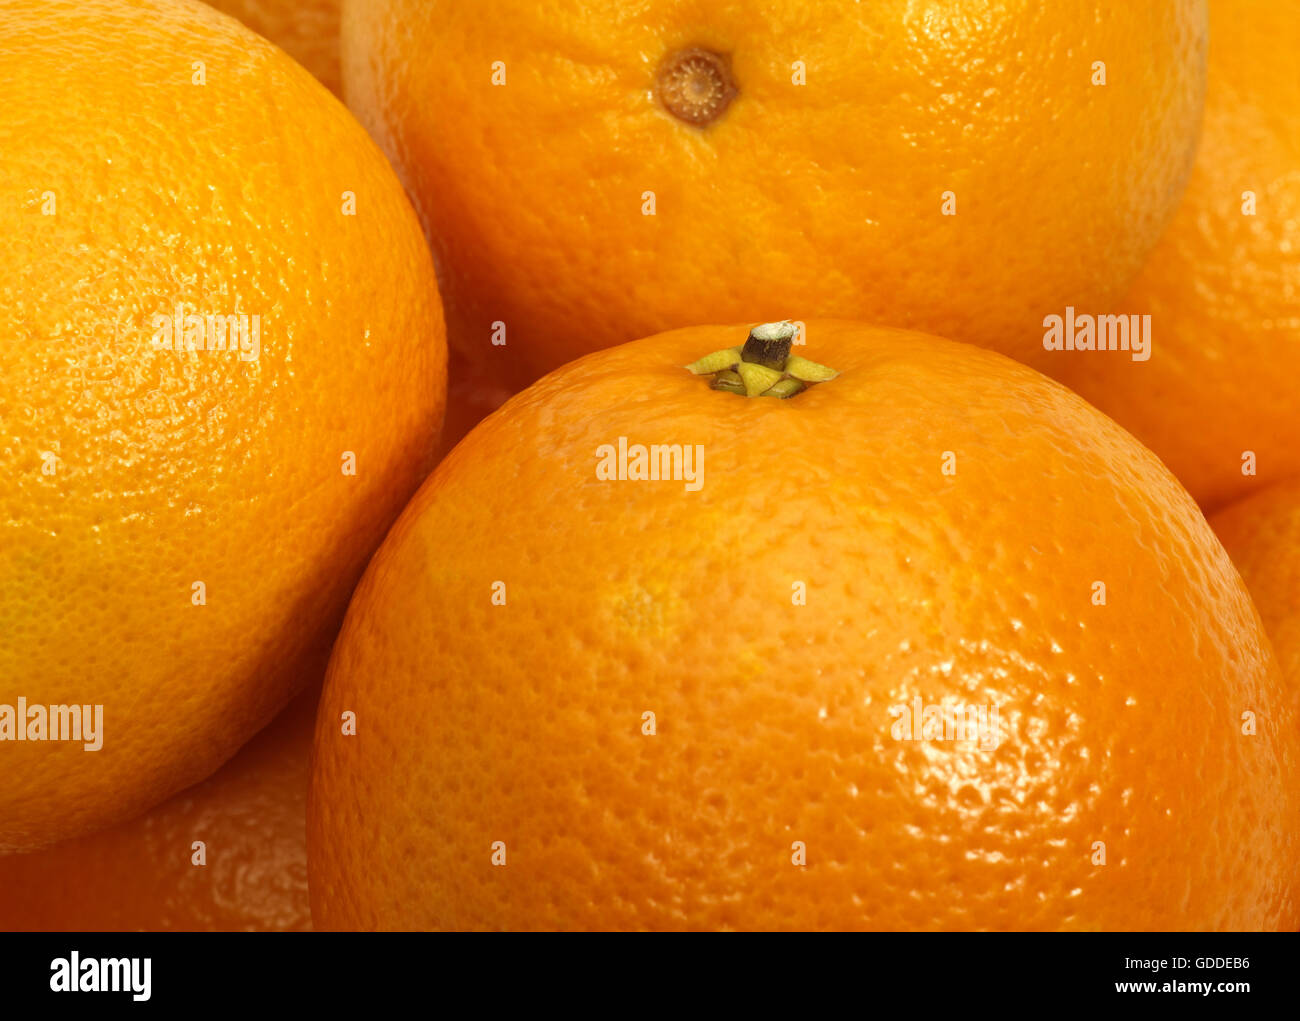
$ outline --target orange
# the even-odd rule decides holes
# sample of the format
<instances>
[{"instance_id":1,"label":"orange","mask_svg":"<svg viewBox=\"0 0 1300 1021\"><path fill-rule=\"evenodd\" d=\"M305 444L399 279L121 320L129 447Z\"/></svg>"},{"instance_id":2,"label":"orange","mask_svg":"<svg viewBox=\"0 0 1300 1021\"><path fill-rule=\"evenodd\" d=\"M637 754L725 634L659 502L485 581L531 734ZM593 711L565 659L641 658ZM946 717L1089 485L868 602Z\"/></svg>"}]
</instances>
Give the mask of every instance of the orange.
<instances>
[{"instance_id":1,"label":"orange","mask_svg":"<svg viewBox=\"0 0 1300 1021\"><path fill-rule=\"evenodd\" d=\"M311 741L319 684L296 697L284 712L211 777L141 816L103 831L34 852L0 857L0 931L109 931L310 930L304 822ZM195 842L202 842L203 865L195 864Z\"/></svg>"},{"instance_id":2,"label":"orange","mask_svg":"<svg viewBox=\"0 0 1300 1021\"><path fill-rule=\"evenodd\" d=\"M339 25L341 0L207 0L213 7L235 17L256 32L282 48L336 95L342 94L339 49Z\"/></svg>"},{"instance_id":3,"label":"orange","mask_svg":"<svg viewBox=\"0 0 1300 1021\"><path fill-rule=\"evenodd\" d=\"M47 3L7 2L0 20L0 453L0 853L37 847L131 817L211 774L321 671L355 581L396 514L430 468L445 397L445 342L433 266L413 212L383 156L331 95L284 54L226 16L193 3ZM70 709L41 737L49 707L75 706L91 721L102 711L96 752L76 737Z\"/></svg>"},{"instance_id":4,"label":"orange","mask_svg":"<svg viewBox=\"0 0 1300 1021\"><path fill-rule=\"evenodd\" d=\"M451 343L474 360L501 362L518 386L579 355L671 327L805 312L917 328L995 348L1023 359L1041 356L1042 318L1067 306L1104 307L1124 289L1173 211L1192 163L1204 85L1205 0L1139 3L1116 0L941 2L828 0L811 9L803 0L692 3L646 0L635 7L539 5L531 0L367 0L345 4L341 35L346 100L395 163L420 211L438 259Z\"/></svg>"},{"instance_id":5,"label":"orange","mask_svg":"<svg viewBox=\"0 0 1300 1021\"><path fill-rule=\"evenodd\" d=\"M484 420L436 469L378 551L355 595L331 660L318 718L308 816L308 867L314 924L321 928L576 929L1266 929L1297 926L1296 714L1245 588L1192 500L1155 457L1074 394L1020 364L975 347L847 322L809 322L803 355L842 373L783 401L721 392L679 366L745 340L745 327L687 328L591 355L550 375ZM638 445L676 445L657 482L640 479ZM1241 733L1244 710L1259 717L1255 736Z\"/></svg>"},{"instance_id":6,"label":"orange","mask_svg":"<svg viewBox=\"0 0 1300 1021\"><path fill-rule=\"evenodd\" d=\"M1294 55L1300 51L1300 4L1292 0L1213 0L1205 121L1200 150L1185 197L1170 226L1120 307L1123 311L1151 315L1151 356L1147 362L1083 353L1056 357L1050 371L1120 422L1157 453L1205 507L1214 509L1300 472L1300 407L1293 382L1300 368L1300 135L1295 123L1300 93Z\"/></svg>"},{"instance_id":7,"label":"orange","mask_svg":"<svg viewBox=\"0 0 1300 1021\"><path fill-rule=\"evenodd\" d=\"M1294 697L1300 698L1300 480L1293 480L1266 489L1215 514L1209 521L1239 570L1258 608Z\"/></svg>"}]
</instances>

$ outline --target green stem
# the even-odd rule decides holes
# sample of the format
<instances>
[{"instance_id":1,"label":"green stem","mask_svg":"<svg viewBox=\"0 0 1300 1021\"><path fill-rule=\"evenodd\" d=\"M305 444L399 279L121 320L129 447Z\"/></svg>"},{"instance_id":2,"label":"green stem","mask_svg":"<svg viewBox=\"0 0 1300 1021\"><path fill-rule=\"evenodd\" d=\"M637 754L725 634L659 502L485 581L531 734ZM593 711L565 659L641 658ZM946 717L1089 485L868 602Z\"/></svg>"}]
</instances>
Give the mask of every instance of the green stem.
<instances>
[{"instance_id":1,"label":"green stem","mask_svg":"<svg viewBox=\"0 0 1300 1021\"><path fill-rule=\"evenodd\" d=\"M797 328L791 321L759 324L751 330L743 346L723 349L707 354L685 368L694 375L711 375L711 389L749 396L768 396L787 399L805 391L811 386L834 379L838 374L834 369L790 353Z\"/></svg>"}]
</instances>

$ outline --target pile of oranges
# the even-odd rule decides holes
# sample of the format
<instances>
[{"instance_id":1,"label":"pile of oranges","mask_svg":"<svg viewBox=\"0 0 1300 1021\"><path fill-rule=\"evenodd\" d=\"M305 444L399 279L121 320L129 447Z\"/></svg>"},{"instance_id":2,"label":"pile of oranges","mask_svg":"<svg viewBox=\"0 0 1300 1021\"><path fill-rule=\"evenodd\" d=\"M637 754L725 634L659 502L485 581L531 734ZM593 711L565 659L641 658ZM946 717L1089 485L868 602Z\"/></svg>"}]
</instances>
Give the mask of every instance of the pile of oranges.
<instances>
[{"instance_id":1,"label":"pile of oranges","mask_svg":"<svg viewBox=\"0 0 1300 1021\"><path fill-rule=\"evenodd\" d=\"M0 638L0 929L1300 929L1300 410L1290 377L1300 351L1300 7L1295 0L806 3L581 5L433 0L5 0L0 18Z\"/></svg>"}]
</instances>

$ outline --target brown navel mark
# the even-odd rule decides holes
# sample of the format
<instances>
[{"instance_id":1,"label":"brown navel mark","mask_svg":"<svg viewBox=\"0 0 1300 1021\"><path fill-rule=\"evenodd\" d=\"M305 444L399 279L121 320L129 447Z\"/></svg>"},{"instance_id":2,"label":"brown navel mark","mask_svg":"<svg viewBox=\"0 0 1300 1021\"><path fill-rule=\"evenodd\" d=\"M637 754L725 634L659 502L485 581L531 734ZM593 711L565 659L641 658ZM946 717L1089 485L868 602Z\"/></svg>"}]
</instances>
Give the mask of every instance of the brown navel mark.
<instances>
[{"instance_id":1,"label":"brown navel mark","mask_svg":"<svg viewBox=\"0 0 1300 1021\"><path fill-rule=\"evenodd\" d=\"M731 71L729 57L696 46L671 53L661 64L656 79L655 88L658 99L669 112L686 123L703 127L718 121L738 92Z\"/></svg>"}]
</instances>

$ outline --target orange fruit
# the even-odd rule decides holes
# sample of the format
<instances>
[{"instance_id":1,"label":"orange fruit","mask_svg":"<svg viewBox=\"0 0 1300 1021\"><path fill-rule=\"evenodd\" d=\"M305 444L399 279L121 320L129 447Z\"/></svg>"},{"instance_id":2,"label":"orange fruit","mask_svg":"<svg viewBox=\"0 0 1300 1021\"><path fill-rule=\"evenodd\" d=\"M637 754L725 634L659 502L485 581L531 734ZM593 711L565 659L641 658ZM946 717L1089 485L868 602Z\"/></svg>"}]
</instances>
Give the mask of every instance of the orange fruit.
<instances>
[{"instance_id":1,"label":"orange fruit","mask_svg":"<svg viewBox=\"0 0 1300 1021\"><path fill-rule=\"evenodd\" d=\"M1215 514L1210 522L1241 574L1256 603L1293 695L1300 699L1300 483L1300 479L1272 486Z\"/></svg>"},{"instance_id":2,"label":"orange fruit","mask_svg":"<svg viewBox=\"0 0 1300 1021\"><path fill-rule=\"evenodd\" d=\"M297 696L285 711L212 776L137 818L93 834L30 853L0 856L0 931L107 931L310 930L306 875L305 812L311 742L319 684ZM194 864L200 840L205 863Z\"/></svg>"},{"instance_id":3,"label":"orange fruit","mask_svg":"<svg viewBox=\"0 0 1300 1021\"><path fill-rule=\"evenodd\" d=\"M1165 235L1119 308L1151 317L1150 361L1080 352L1057 357L1050 371L1126 427L1158 454L1203 505L1211 510L1300 472L1300 404L1295 400L1293 380L1300 366L1300 136L1294 123L1300 91L1293 55L1300 50L1300 5L1293 0L1213 0L1205 121L1199 153L1185 197Z\"/></svg>"},{"instance_id":4,"label":"orange fruit","mask_svg":"<svg viewBox=\"0 0 1300 1021\"><path fill-rule=\"evenodd\" d=\"M336 95L342 95L339 48L339 27L341 0L207 0L213 7L235 17L251 29L282 48Z\"/></svg>"},{"instance_id":5,"label":"orange fruit","mask_svg":"<svg viewBox=\"0 0 1300 1021\"><path fill-rule=\"evenodd\" d=\"M347 101L393 161L416 202L438 259L451 343L473 359L503 362L518 386L584 353L676 326L806 312L922 329L1026 358L1041 356L1042 318L1068 304L1102 308L1122 292L1174 209L1193 159L1204 85L1205 0L1141 3L1100 0L916 4L908 0L820 2L814 17L803 0L704 5L648 0L631 15L614 5L556 10L527 0L372 0L344 5L341 40Z\"/></svg>"},{"instance_id":6,"label":"orange fruit","mask_svg":"<svg viewBox=\"0 0 1300 1021\"><path fill-rule=\"evenodd\" d=\"M400 518L359 584L332 657L318 717L308 815L309 888L317 928L650 929L1234 929L1296 926L1296 715L1247 592L1192 500L1153 455L1071 392L1018 363L973 346L847 322L809 322L802 354L841 373L784 401L718 391L680 366L745 340L745 327L691 327L594 354L554 372L488 417L441 463ZM641 479L651 445L679 445L654 459L661 482ZM746 364L740 378L769 385L760 365ZM1258 734L1242 735L1242 711L1258 714Z\"/></svg>"},{"instance_id":7,"label":"orange fruit","mask_svg":"<svg viewBox=\"0 0 1300 1021\"><path fill-rule=\"evenodd\" d=\"M0 593L0 853L30 849L127 819L209 775L320 672L355 581L396 514L430 468L445 396L445 342L433 266L413 211L382 155L337 100L279 50L206 5L176 2L52 4L7 2L0 24L0 288ZM51 718L49 707L83 706L87 722L103 713L95 740L77 742L70 708Z\"/></svg>"}]
</instances>

